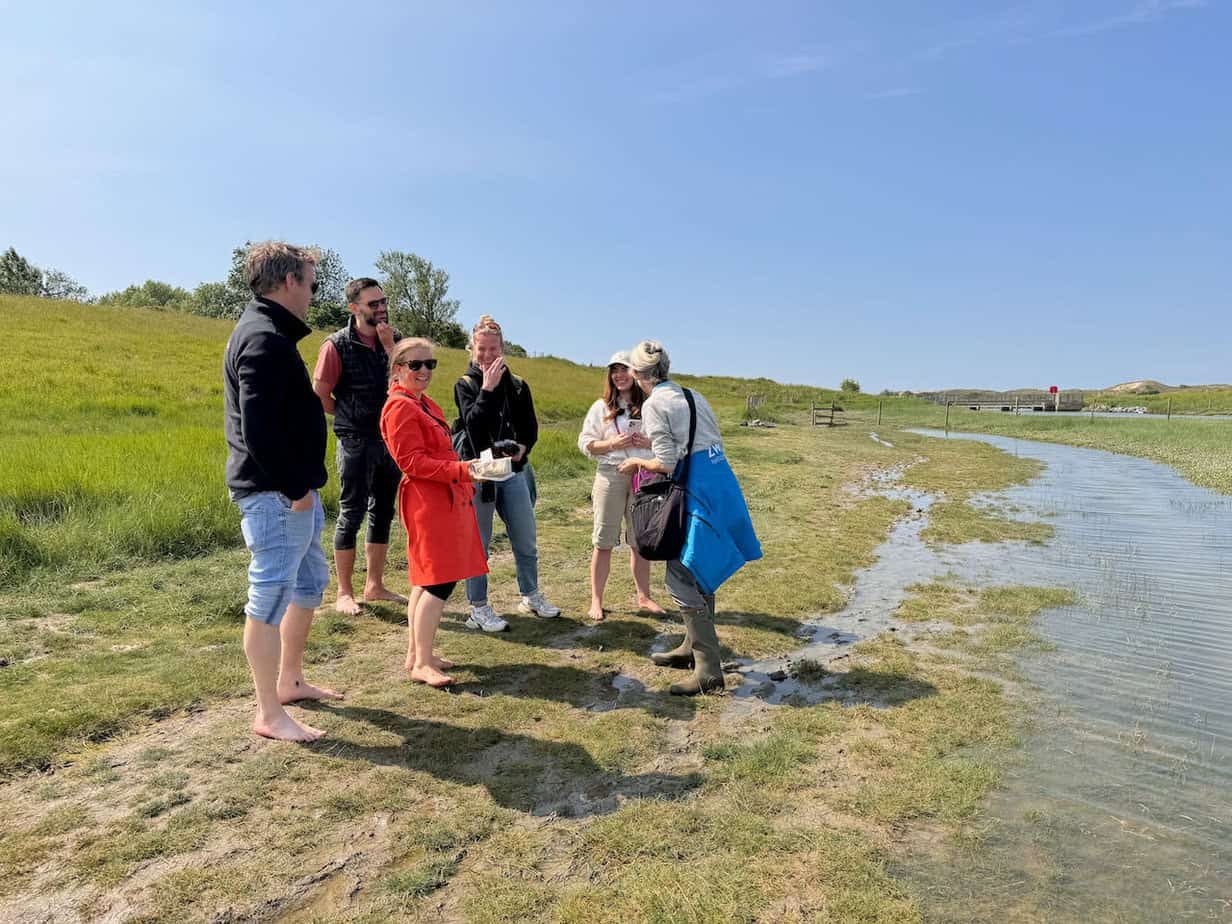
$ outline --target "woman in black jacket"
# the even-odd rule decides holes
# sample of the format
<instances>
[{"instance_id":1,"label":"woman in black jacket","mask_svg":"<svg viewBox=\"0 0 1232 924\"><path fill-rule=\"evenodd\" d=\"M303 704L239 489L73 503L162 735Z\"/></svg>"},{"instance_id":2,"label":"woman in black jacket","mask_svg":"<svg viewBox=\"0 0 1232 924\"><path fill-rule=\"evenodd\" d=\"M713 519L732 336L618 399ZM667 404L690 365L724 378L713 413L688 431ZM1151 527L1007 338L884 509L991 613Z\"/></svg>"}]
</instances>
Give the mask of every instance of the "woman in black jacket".
<instances>
[{"instance_id":1,"label":"woman in black jacket","mask_svg":"<svg viewBox=\"0 0 1232 924\"><path fill-rule=\"evenodd\" d=\"M533 473L529 468L529 456L539 435L530 387L506 367L503 356L504 343L501 326L485 314L473 328L470 343L472 361L453 389L459 414L454 436L463 459L477 458L484 450L494 448L499 456L507 447L513 463L510 478L500 482L486 482L475 500L475 510L486 556L490 545L494 512L504 521L514 555L520 598L519 611L553 618L561 612L539 591L536 528L534 514ZM487 574L466 580L466 591L471 610L466 626L496 633L509 628L507 622L496 614L488 602Z\"/></svg>"}]
</instances>

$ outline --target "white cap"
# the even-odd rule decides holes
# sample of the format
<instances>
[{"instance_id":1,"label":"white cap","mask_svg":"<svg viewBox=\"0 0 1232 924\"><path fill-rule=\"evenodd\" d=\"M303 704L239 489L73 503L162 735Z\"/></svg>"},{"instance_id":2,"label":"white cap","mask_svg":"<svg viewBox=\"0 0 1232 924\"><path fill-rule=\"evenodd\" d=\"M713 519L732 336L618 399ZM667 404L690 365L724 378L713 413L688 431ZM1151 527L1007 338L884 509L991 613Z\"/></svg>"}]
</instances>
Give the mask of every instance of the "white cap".
<instances>
[{"instance_id":1,"label":"white cap","mask_svg":"<svg viewBox=\"0 0 1232 924\"><path fill-rule=\"evenodd\" d=\"M628 367L630 366L630 357L628 351L618 351L612 355L607 364L608 367L618 364Z\"/></svg>"}]
</instances>

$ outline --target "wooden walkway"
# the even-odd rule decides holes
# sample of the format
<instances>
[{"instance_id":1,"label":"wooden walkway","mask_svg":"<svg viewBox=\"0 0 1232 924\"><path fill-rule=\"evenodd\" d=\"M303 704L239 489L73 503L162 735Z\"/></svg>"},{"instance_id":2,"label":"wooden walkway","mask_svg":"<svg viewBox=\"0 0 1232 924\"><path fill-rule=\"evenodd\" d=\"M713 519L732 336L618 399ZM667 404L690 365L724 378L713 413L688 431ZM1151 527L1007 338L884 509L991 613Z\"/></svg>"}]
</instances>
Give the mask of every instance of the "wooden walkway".
<instances>
[{"instance_id":1,"label":"wooden walkway","mask_svg":"<svg viewBox=\"0 0 1232 924\"><path fill-rule=\"evenodd\" d=\"M1006 412L1029 410L1040 412L1055 411L1081 411L1084 404L1084 393L1080 390L1060 391L1057 395L1046 392L980 392L918 393L917 396L936 404L967 408L973 410L996 410Z\"/></svg>"}]
</instances>

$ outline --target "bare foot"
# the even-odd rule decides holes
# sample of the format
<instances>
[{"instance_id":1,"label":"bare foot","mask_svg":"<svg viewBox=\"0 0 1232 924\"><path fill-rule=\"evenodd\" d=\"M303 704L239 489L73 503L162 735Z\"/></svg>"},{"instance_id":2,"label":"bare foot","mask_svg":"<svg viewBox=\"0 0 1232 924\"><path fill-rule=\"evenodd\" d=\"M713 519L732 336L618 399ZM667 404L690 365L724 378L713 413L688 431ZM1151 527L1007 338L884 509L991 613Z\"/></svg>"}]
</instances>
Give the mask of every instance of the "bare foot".
<instances>
[{"instance_id":1,"label":"bare foot","mask_svg":"<svg viewBox=\"0 0 1232 924\"><path fill-rule=\"evenodd\" d=\"M339 700L343 698L343 694L329 688L315 686L301 680L285 685L280 682L278 686L278 694L280 702L284 705L297 701L308 700Z\"/></svg>"},{"instance_id":2,"label":"bare foot","mask_svg":"<svg viewBox=\"0 0 1232 924\"><path fill-rule=\"evenodd\" d=\"M639 610L655 614L665 614L666 610L652 599L648 598L638 600L638 606Z\"/></svg>"},{"instance_id":3,"label":"bare foot","mask_svg":"<svg viewBox=\"0 0 1232 924\"><path fill-rule=\"evenodd\" d=\"M365 602L384 601L392 602L404 605L408 604L408 598L390 590L382 585L382 586L371 588L365 588L363 598Z\"/></svg>"},{"instance_id":4,"label":"bare foot","mask_svg":"<svg viewBox=\"0 0 1232 924\"><path fill-rule=\"evenodd\" d=\"M605 612L601 605L592 603L587 616L593 621L603 621L605 618Z\"/></svg>"},{"instance_id":5,"label":"bare foot","mask_svg":"<svg viewBox=\"0 0 1232 924\"><path fill-rule=\"evenodd\" d=\"M441 657L434 653L429 660L430 665L440 671L446 671L456 666L452 660ZM406 659L405 668L408 672L413 672L414 668L414 657Z\"/></svg>"},{"instance_id":6,"label":"bare foot","mask_svg":"<svg viewBox=\"0 0 1232 924\"><path fill-rule=\"evenodd\" d=\"M429 664L412 668L410 676L413 681L423 683L435 688L440 688L448 686L454 683L454 679Z\"/></svg>"},{"instance_id":7,"label":"bare foot","mask_svg":"<svg viewBox=\"0 0 1232 924\"><path fill-rule=\"evenodd\" d=\"M299 722L283 711L271 720L265 720L259 715L254 719L252 727L255 734L264 737L276 740L299 742L309 742L316 741L324 735L323 731Z\"/></svg>"},{"instance_id":8,"label":"bare foot","mask_svg":"<svg viewBox=\"0 0 1232 924\"><path fill-rule=\"evenodd\" d=\"M359 614L360 610L360 606L351 594L339 594L334 605L335 609L340 613L353 616Z\"/></svg>"}]
</instances>

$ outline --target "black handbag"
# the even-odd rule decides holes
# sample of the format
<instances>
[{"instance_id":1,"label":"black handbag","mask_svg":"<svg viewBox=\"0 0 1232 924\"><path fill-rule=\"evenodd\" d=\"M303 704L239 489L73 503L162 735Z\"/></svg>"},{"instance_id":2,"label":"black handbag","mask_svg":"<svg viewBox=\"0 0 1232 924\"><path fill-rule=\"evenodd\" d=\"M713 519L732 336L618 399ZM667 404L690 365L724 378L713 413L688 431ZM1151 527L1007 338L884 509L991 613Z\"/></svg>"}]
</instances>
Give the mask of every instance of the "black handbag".
<instances>
[{"instance_id":1,"label":"black handbag","mask_svg":"<svg viewBox=\"0 0 1232 924\"><path fill-rule=\"evenodd\" d=\"M633 543L639 555L650 561L665 561L678 559L683 551L688 526L686 485L696 429L696 407L690 389L682 389L690 410L689 434L684 463L681 467L679 479L666 477L643 483L634 498L631 510Z\"/></svg>"}]
</instances>

